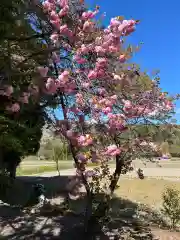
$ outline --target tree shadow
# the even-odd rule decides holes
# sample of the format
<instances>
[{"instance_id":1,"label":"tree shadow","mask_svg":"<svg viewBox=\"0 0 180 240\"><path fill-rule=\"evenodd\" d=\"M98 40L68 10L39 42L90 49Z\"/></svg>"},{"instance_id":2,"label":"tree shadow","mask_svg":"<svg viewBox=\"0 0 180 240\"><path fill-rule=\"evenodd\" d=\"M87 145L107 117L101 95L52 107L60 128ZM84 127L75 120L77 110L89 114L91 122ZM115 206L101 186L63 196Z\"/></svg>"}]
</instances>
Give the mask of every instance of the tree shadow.
<instances>
[{"instance_id":1,"label":"tree shadow","mask_svg":"<svg viewBox=\"0 0 180 240\"><path fill-rule=\"evenodd\" d=\"M0 204L0 239L58 239L67 240L75 238L82 239L87 239L89 238L84 236L84 217L86 198L87 197L83 196L76 200L68 200L68 207L69 211L63 209L65 198L70 190L69 184L71 179L69 176L41 177L32 176L30 177L18 177L6 190L5 194L0 192L0 199L9 204L9 205ZM90 234L89 239L98 239L93 236L96 235L102 240L111 239L121 239L123 235L131 237L134 239L152 239L149 227L149 224L162 224L162 220L160 216L147 207L140 211L139 210L139 204L135 203L131 201L114 196L111 201L109 215L108 213L106 221L102 226L98 225L96 230ZM22 207L13 207L12 205L24 206L33 191L33 185L38 183L39 184L43 184L45 188L45 194L47 198L56 199L56 204L49 206L49 209L42 209L37 213L29 213L24 211ZM100 199L104 198L102 194L99 198Z\"/></svg>"},{"instance_id":2,"label":"tree shadow","mask_svg":"<svg viewBox=\"0 0 180 240\"><path fill-rule=\"evenodd\" d=\"M70 177L68 176L64 176L44 177L29 176L27 177L18 177L14 180L7 186L6 185L4 191L0 191L0 200L8 204L18 206L25 206L28 201L33 193L34 189L34 184L40 184L44 185L45 190L45 194L47 198L53 198L61 196L64 197L67 193L69 191L69 187ZM9 180L9 177L4 177L8 179L5 180Z\"/></svg>"},{"instance_id":3,"label":"tree shadow","mask_svg":"<svg viewBox=\"0 0 180 240\"><path fill-rule=\"evenodd\" d=\"M138 216L138 204L137 204L126 199L121 199L114 196L111 202L111 208L106 222L104 223L102 228L98 228L87 237L84 236L84 227L83 223L84 219L85 202L86 198L81 198L77 200L69 200L69 207L71 211L57 211L61 209L61 205L51 208L50 211L43 210L36 214L28 214L16 209L7 209L11 217L7 218L7 213L0 217L2 224L0 222L2 239L7 239L11 240L18 239L57 239L68 240L76 238L80 239L100 239L104 240L109 239L122 239L123 236L128 236L133 239L144 240L153 239L149 226L149 220L147 214L142 216ZM2 212L0 208L0 214Z\"/></svg>"}]
</instances>

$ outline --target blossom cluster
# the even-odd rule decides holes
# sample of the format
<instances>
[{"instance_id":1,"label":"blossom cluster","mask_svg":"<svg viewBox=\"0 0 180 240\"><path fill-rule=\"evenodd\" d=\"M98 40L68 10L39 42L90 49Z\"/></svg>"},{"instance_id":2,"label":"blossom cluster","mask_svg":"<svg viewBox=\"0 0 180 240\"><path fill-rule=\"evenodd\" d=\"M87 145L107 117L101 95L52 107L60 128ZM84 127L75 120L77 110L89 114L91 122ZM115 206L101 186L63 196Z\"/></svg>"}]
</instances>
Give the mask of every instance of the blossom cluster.
<instances>
[{"instance_id":1,"label":"blossom cluster","mask_svg":"<svg viewBox=\"0 0 180 240\"><path fill-rule=\"evenodd\" d=\"M112 135L122 133L128 129L128 122L136 118L150 117L163 112L170 112L173 108L172 103L160 91L153 86L151 91L141 92L137 94L132 94L126 99L118 90L118 86L122 84L122 76L118 74L115 67L112 65L112 61L118 64L123 64L128 58L127 54L123 50L123 38L134 32L138 21L132 19L128 20L123 20L119 17L112 18L109 25L106 29L101 29L97 24L95 18L99 11L99 6L93 10L89 10L82 12L73 27L66 24L64 20L69 14L69 6L67 0L47 0L43 2L43 9L53 27L53 31L50 37L51 41L54 46L65 46L64 39L68 39L65 52L71 54L71 65L74 69L59 69L57 63L61 61L54 52L52 59L58 71L58 76L48 77L49 70L48 67L39 67L38 70L42 77L46 79L45 89L48 94L53 94L60 90L63 96L72 95L74 99L73 103L66 107L64 111L66 118L72 121L72 116L74 117L74 121L78 119L77 127L75 133L71 125L70 121L66 130L63 129L63 134L79 149L99 149L98 154L102 154L105 157L120 155L123 150L123 147L112 144L100 148L96 136L91 132L83 131L82 124L86 117L93 119L97 122L101 124L105 118L106 134ZM80 154L78 157L79 161L83 161L87 160L86 155Z\"/></svg>"},{"instance_id":2,"label":"blossom cluster","mask_svg":"<svg viewBox=\"0 0 180 240\"><path fill-rule=\"evenodd\" d=\"M130 57L123 48L123 39L130 34L135 31L138 21L132 19L128 20L124 20L119 17L112 18L109 25L104 29L97 24L96 17L99 12L98 5L93 11L89 10L79 13L79 16L75 23L69 25L67 19L70 18L70 7L67 0L47 0L42 3L42 7L51 25L53 30L49 38L51 42L50 47L63 48L63 54L70 60L70 65L66 69L61 67L61 61L63 61L57 51L52 51L49 57L49 65L45 66L40 66L36 69L44 83L43 92L50 95L59 94L62 100L66 102L65 106L61 106L66 122L62 123L59 130L76 149L78 161L85 162L90 158L83 152L92 151L91 160L102 158L107 159L121 154L124 150L123 146L113 143L109 143L102 145L99 141L98 136L104 134L104 137L109 136L113 138L114 136L122 133L128 129L128 125L134 120L138 118L140 119L147 118L172 111L173 105L171 101L167 98L166 94L160 92L158 88L152 83L152 89L144 92L140 88L138 92L126 94L126 92L120 92L118 87L122 85L124 75L118 73L116 66L121 65ZM100 124L104 124L105 133L101 131L93 133L92 129L84 130L85 119L93 119ZM23 93L18 100L23 103L27 103L32 91L30 89L27 93ZM12 86L7 86L0 94L9 97L13 94L13 90ZM16 112L20 110L20 106L18 102L8 106L6 110ZM68 103L67 96L70 99Z\"/></svg>"}]
</instances>

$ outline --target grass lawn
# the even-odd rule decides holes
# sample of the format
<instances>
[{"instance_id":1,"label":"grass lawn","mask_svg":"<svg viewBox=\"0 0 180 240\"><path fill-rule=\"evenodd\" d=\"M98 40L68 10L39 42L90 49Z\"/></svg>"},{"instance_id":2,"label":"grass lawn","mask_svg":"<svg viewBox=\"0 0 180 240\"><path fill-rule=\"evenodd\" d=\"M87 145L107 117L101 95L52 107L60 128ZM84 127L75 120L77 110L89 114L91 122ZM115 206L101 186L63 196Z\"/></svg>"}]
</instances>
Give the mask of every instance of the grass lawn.
<instances>
[{"instance_id":1,"label":"grass lawn","mask_svg":"<svg viewBox=\"0 0 180 240\"><path fill-rule=\"evenodd\" d=\"M39 160L36 158L28 157L30 158L26 158L26 160L23 160L20 166L17 170L17 175L21 176L24 175L40 174L48 172L52 172L56 171L56 167L54 162L52 161ZM160 161L160 166L161 164L162 168L175 168L180 169L180 161L173 161L175 162L169 161ZM69 169L74 168L73 165L73 160L59 160L59 167L60 171L64 169ZM144 168L145 166L139 161L134 161L133 164L135 168L139 168L137 167ZM153 168L159 167L154 163L147 163L147 165L146 167ZM88 167L95 167L99 165L100 164L88 162ZM115 164L113 160L112 162L109 162L109 166L112 168L115 168Z\"/></svg>"},{"instance_id":2,"label":"grass lawn","mask_svg":"<svg viewBox=\"0 0 180 240\"><path fill-rule=\"evenodd\" d=\"M40 166L28 167L19 167L17 170L17 176L30 175L36 174L40 174L44 173L57 171L57 169L55 165L38 165ZM59 169L60 171L62 170L72 168L68 165L66 164L64 165L60 165Z\"/></svg>"},{"instance_id":3,"label":"grass lawn","mask_svg":"<svg viewBox=\"0 0 180 240\"><path fill-rule=\"evenodd\" d=\"M120 197L128 199L132 201L141 202L139 203L147 204L150 206L155 206L159 207L161 205L162 201L162 194L166 187L171 187L175 188L180 191L180 182L173 182L165 180L151 179L146 179L142 180L138 179L121 179L118 185L120 186L115 192L116 195Z\"/></svg>"},{"instance_id":4,"label":"grass lawn","mask_svg":"<svg viewBox=\"0 0 180 240\"><path fill-rule=\"evenodd\" d=\"M29 163L26 164L25 160L17 170L17 176L30 175L35 174L39 174L44 173L57 171L57 170L56 166L54 162L46 163L48 162L39 161L34 164L33 165L31 161L30 163L32 164L30 166ZM59 161L59 168L60 172L62 170L74 168L73 167L72 161ZM89 162L88 167L95 167L99 165L95 163L94 163L90 163Z\"/></svg>"}]
</instances>

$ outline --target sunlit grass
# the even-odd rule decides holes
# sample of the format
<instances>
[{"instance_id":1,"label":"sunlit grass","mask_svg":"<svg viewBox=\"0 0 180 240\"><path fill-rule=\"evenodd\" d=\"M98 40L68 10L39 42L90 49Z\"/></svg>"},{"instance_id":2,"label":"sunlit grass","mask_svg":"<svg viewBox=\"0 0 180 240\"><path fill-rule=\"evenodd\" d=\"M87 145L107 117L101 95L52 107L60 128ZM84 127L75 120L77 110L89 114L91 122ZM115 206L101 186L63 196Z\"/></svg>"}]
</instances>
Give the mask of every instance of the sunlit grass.
<instances>
[{"instance_id":1,"label":"sunlit grass","mask_svg":"<svg viewBox=\"0 0 180 240\"><path fill-rule=\"evenodd\" d=\"M166 180L152 179L146 179L142 180L138 179L122 179L118 182L119 187L115 192L115 194L119 197L125 198L134 201L138 202L152 206L152 205L156 206L160 206L162 202L162 194L165 189L165 188L170 187L180 190L180 182L174 182Z\"/></svg>"},{"instance_id":2,"label":"sunlit grass","mask_svg":"<svg viewBox=\"0 0 180 240\"><path fill-rule=\"evenodd\" d=\"M42 166L32 167L26 168L28 167L23 168L21 167L17 169L17 176L30 175L37 174L41 174L49 172L53 172L57 171L57 169L55 165L50 165L48 166ZM67 165L62 165L60 168L60 170L68 169L71 168Z\"/></svg>"}]
</instances>

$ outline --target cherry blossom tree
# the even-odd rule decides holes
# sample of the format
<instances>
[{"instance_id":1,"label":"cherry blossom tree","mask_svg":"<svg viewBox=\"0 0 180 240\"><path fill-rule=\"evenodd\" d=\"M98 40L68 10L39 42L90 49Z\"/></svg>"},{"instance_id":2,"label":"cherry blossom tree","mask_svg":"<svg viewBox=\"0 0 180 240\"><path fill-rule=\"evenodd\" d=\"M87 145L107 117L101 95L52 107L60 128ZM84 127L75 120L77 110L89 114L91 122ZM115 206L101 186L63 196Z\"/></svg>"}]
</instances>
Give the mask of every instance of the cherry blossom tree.
<instances>
[{"instance_id":1,"label":"cherry blossom tree","mask_svg":"<svg viewBox=\"0 0 180 240\"><path fill-rule=\"evenodd\" d=\"M173 111L173 103L166 93L162 92L156 79L152 80L148 89L143 88L139 81L141 74L133 67L127 71L124 70L123 65L132 55L134 51L132 47L124 48L123 42L128 35L134 32L139 22L133 19L125 20L121 17L115 17L111 19L110 23L106 28L102 28L96 19L100 11L98 6L93 10L78 11L76 18L73 22L70 15L70 9L68 0L47 0L42 2L42 8L52 28L52 32L50 36L44 37L44 43L47 49L53 49L49 51L48 60L48 64L44 66L39 66L37 70L40 76L39 81L41 82L40 91L53 98L57 98L59 102L58 108L63 112L63 119L58 119L54 115L56 126L56 133L62 135L66 138L71 150L77 172L76 178L85 186L87 197L86 218L87 222L86 226L91 226L104 216L120 176L122 174L132 169L131 162L142 152L151 152L157 150L149 135L140 138L136 130L135 126L139 124L157 124L163 121L168 120ZM105 194L95 211L92 207L95 199L95 194L104 192ZM7 111L19 112L20 108L18 102L6 107ZM100 167L89 170L87 167L88 161L100 163ZM115 170L113 173L107 163L115 158L116 164ZM8 87L5 92L9 97L12 93L12 88ZM24 101L30 94L31 90L28 94L23 94Z\"/></svg>"},{"instance_id":2,"label":"cherry blossom tree","mask_svg":"<svg viewBox=\"0 0 180 240\"><path fill-rule=\"evenodd\" d=\"M57 133L66 137L70 147L80 181L85 186L88 199L86 217L89 223L95 222L104 215L121 174L131 168L131 162L139 152L151 151L156 151L156 147L149 137L139 138L135 131L134 126L138 124L145 124L162 121L168 118L173 109L172 101L168 97L166 93L161 92L156 80L151 81L151 85L148 90L144 90L138 82L138 77L132 75L124 71L120 67L132 56L133 48L124 49L123 44L123 39L135 30L138 21L134 20L125 20L120 17L112 18L108 27L104 29L100 27L95 19L99 11L98 5L93 11L89 10L79 13L78 19L71 25L66 24L64 19L68 16L69 10L68 0L60 1L48 0L42 3L43 9L54 29L50 37L51 41L46 43L62 48L60 54L56 52L52 52L49 59L49 66L37 68L45 83L44 90L47 94L53 95L56 94L60 100L60 107L63 113L63 120L57 120ZM97 208L92 217L92 204L95 193L103 192L106 193L104 198ZM90 170L86 169L88 161L97 162L101 162L101 167ZM116 158L116 167L113 174L108 167L108 163L112 158ZM87 126L88 120L94 121L94 127ZM66 67L61 61L61 57L66 58L67 62ZM128 137L123 141L123 136L128 131Z\"/></svg>"}]
</instances>

